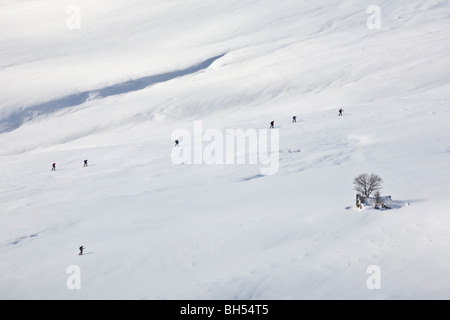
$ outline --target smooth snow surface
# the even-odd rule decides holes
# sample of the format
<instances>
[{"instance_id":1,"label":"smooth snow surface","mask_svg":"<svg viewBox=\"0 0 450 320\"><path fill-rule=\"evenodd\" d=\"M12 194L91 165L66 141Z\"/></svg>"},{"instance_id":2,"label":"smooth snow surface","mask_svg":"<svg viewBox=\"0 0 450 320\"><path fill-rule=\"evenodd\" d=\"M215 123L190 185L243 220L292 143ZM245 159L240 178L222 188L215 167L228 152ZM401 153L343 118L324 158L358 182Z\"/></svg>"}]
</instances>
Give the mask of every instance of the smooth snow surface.
<instances>
[{"instance_id":1,"label":"smooth snow surface","mask_svg":"<svg viewBox=\"0 0 450 320\"><path fill-rule=\"evenodd\" d=\"M445 0L412 0L378 1L380 29L369 29L372 1L298 0L169 0L76 0L1 0L0 13L0 299L450 299L450 36L450 2ZM192 132L194 140L208 145L206 138L194 134L195 123L202 123L203 133L210 129L224 134L231 129L267 131L272 119L279 134L278 167L276 174L262 174L260 164L175 164L172 159L174 131ZM390 195L395 204L391 210L356 209L352 181L360 173L376 173L384 179L382 195ZM371 273L371 265L379 268L379 289L370 289ZM80 289L69 289L74 265L78 268ZM189 148L189 141L182 140L179 148ZM85 255L78 256L79 246L85 246ZM250 148L240 155L251 157Z\"/></svg>"}]
</instances>

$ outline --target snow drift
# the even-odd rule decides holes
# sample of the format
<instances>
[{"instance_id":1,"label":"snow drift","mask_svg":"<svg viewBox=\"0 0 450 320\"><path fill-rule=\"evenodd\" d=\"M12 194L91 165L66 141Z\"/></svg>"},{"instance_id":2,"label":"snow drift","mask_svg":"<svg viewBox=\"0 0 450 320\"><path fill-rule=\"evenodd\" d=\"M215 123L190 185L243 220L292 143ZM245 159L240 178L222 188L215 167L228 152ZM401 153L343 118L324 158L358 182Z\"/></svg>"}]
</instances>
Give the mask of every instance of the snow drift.
<instances>
[{"instance_id":1,"label":"snow drift","mask_svg":"<svg viewBox=\"0 0 450 320\"><path fill-rule=\"evenodd\" d=\"M449 216L449 76L448 0L380 1L378 17L368 1L235 0L231 1L116 1L0 1L0 146L0 299L448 299L450 295ZM266 130L273 119L279 134L279 171L272 175L262 175L257 164L212 165L174 164L171 158L173 131L183 129L193 133L195 121L224 134L227 129ZM352 179L362 172L375 172L385 180L382 193L409 205L393 210L359 210L353 207ZM378 289L369 288L370 266L379 266L381 283ZM379 17L379 28L369 28L368 20ZM79 286L73 289L70 284L77 269ZM85 255L78 256L79 246L85 246ZM342 107L345 113L339 118L336 110ZM89 159L89 167L83 167L83 159ZM55 161L56 172L49 171Z\"/></svg>"}]
</instances>

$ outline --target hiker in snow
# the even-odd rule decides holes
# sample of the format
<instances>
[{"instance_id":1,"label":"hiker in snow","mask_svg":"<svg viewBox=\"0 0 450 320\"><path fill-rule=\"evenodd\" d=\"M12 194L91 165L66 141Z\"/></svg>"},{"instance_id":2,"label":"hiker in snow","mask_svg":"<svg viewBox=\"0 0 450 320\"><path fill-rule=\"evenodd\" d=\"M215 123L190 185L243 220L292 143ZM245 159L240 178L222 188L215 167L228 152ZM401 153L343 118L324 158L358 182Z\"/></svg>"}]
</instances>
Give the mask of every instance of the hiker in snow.
<instances>
[{"instance_id":1,"label":"hiker in snow","mask_svg":"<svg viewBox=\"0 0 450 320\"><path fill-rule=\"evenodd\" d=\"M84 164L83 167L87 167L88 165L88 160L84 160Z\"/></svg>"},{"instance_id":2,"label":"hiker in snow","mask_svg":"<svg viewBox=\"0 0 450 320\"><path fill-rule=\"evenodd\" d=\"M293 118L292 123L296 122L296 116L293 116Z\"/></svg>"},{"instance_id":3,"label":"hiker in snow","mask_svg":"<svg viewBox=\"0 0 450 320\"><path fill-rule=\"evenodd\" d=\"M79 255L83 255L83 252L84 248L82 245L79 249L80 251Z\"/></svg>"},{"instance_id":4,"label":"hiker in snow","mask_svg":"<svg viewBox=\"0 0 450 320\"><path fill-rule=\"evenodd\" d=\"M175 140L175 147L179 146L179 140Z\"/></svg>"},{"instance_id":5,"label":"hiker in snow","mask_svg":"<svg viewBox=\"0 0 450 320\"><path fill-rule=\"evenodd\" d=\"M270 124L270 128L274 128L274 121L271 121Z\"/></svg>"},{"instance_id":6,"label":"hiker in snow","mask_svg":"<svg viewBox=\"0 0 450 320\"><path fill-rule=\"evenodd\" d=\"M51 171L55 171L56 169L56 163L54 163L53 162Z\"/></svg>"},{"instance_id":7,"label":"hiker in snow","mask_svg":"<svg viewBox=\"0 0 450 320\"><path fill-rule=\"evenodd\" d=\"M337 115L342 116L343 109L341 107L339 110L339 114Z\"/></svg>"}]
</instances>

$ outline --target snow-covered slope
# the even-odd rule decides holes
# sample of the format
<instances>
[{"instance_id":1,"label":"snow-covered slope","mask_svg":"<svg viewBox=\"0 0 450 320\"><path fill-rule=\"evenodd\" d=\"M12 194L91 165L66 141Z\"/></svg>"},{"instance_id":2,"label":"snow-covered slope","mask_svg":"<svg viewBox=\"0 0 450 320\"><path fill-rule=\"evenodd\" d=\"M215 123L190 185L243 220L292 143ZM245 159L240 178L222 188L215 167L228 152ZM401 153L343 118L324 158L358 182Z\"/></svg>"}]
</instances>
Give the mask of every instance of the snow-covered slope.
<instances>
[{"instance_id":1,"label":"snow-covered slope","mask_svg":"<svg viewBox=\"0 0 450 320\"><path fill-rule=\"evenodd\" d=\"M449 41L450 4L444 0L379 1L380 29L367 27L374 13L371 1L232 0L146 1L53 1L0 1L0 243L0 299L436 299L448 299L450 295L450 215L450 174ZM205 133L209 128L226 136L227 129L279 132L278 169L273 175L261 174L261 164L175 164L172 157L174 132L191 132L195 141L199 120ZM363 172L379 174L384 180L382 194L391 195L397 206L393 210L356 209L352 178ZM379 267L381 288L369 290L370 266ZM71 266L79 268L81 289L70 290ZM189 150L187 139L180 142L180 149ZM275 131L267 130L270 120L275 120ZM77 255L81 244L87 249L82 257ZM345 110L341 118L336 114L340 106ZM83 167L83 159L89 159L89 167ZM55 161L56 171L49 171Z\"/></svg>"}]
</instances>

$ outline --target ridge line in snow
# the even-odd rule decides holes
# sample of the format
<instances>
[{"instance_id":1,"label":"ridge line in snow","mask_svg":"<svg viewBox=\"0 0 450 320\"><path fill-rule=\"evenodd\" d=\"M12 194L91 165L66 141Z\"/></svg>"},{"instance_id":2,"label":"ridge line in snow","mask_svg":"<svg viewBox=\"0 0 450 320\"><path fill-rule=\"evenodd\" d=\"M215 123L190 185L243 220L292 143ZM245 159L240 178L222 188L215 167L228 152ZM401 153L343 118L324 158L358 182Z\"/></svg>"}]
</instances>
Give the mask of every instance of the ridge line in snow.
<instances>
[{"instance_id":1,"label":"ridge line in snow","mask_svg":"<svg viewBox=\"0 0 450 320\"><path fill-rule=\"evenodd\" d=\"M28 121L39 116L47 115L66 108L80 105L87 101L106 98L111 96L123 94L141 90L155 84L166 82L180 77L196 73L206 69L226 54L224 53L205 60L198 64L184 69L153 75L131 80L117 84L112 85L98 90L86 91L69 95L58 99L32 106L21 111L12 114L3 119L0 119L0 133L9 132L18 128Z\"/></svg>"}]
</instances>

